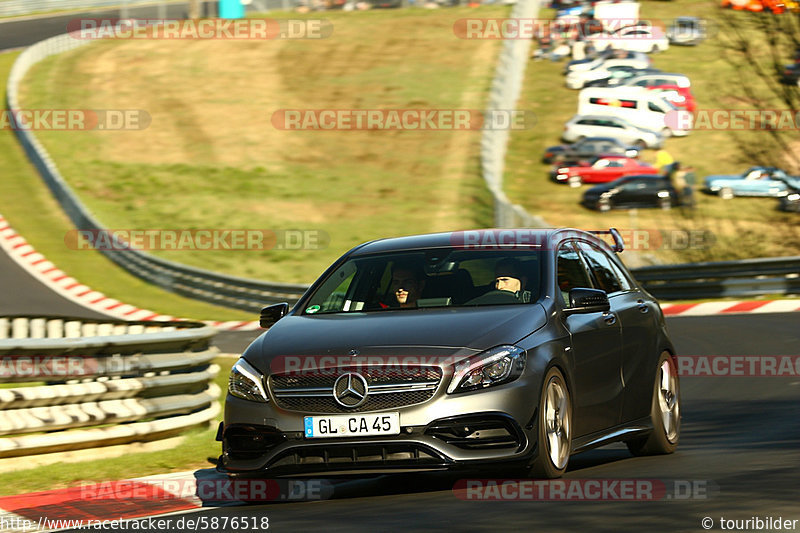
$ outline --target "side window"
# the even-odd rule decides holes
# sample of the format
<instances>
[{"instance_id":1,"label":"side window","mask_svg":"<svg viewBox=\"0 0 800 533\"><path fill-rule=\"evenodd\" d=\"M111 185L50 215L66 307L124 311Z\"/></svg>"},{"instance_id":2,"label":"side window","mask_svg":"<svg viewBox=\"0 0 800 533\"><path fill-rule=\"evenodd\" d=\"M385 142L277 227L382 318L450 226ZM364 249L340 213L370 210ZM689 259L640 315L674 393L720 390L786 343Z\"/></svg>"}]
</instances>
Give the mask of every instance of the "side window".
<instances>
[{"instance_id":1,"label":"side window","mask_svg":"<svg viewBox=\"0 0 800 533\"><path fill-rule=\"evenodd\" d=\"M624 286L611 265L611 261L602 250L587 243L579 243L579 247L591 269L598 286L602 290L609 294L622 291Z\"/></svg>"},{"instance_id":2,"label":"side window","mask_svg":"<svg viewBox=\"0 0 800 533\"><path fill-rule=\"evenodd\" d=\"M648 109L651 111L659 113L665 113L665 111L652 102L648 102Z\"/></svg>"},{"instance_id":3,"label":"side window","mask_svg":"<svg viewBox=\"0 0 800 533\"><path fill-rule=\"evenodd\" d=\"M574 288L593 288L585 268L577 252L571 243L565 243L559 249L557 257L557 284L562 296L565 307L569 305L569 291Z\"/></svg>"}]
</instances>

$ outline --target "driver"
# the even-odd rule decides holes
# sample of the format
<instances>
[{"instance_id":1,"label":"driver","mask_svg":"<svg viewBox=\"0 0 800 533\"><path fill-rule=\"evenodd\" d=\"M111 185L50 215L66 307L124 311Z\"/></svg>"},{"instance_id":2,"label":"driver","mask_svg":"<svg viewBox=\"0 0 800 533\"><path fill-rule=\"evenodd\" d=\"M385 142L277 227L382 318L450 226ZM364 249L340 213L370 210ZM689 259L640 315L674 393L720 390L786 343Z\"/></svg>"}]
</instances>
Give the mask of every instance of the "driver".
<instances>
[{"instance_id":1,"label":"driver","mask_svg":"<svg viewBox=\"0 0 800 533\"><path fill-rule=\"evenodd\" d=\"M417 302L424 288L425 282L425 276L421 269L415 265L399 263L393 266L389 291L394 297L394 301L391 306L399 305L400 308L417 307Z\"/></svg>"},{"instance_id":2,"label":"driver","mask_svg":"<svg viewBox=\"0 0 800 533\"><path fill-rule=\"evenodd\" d=\"M495 280L494 285L497 290L512 292L518 299L522 300L523 296L523 290L527 282L527 278L523 275L521 265L518 259L511 258L500 259L495 266Z\"/></svg>"}]
</instances>

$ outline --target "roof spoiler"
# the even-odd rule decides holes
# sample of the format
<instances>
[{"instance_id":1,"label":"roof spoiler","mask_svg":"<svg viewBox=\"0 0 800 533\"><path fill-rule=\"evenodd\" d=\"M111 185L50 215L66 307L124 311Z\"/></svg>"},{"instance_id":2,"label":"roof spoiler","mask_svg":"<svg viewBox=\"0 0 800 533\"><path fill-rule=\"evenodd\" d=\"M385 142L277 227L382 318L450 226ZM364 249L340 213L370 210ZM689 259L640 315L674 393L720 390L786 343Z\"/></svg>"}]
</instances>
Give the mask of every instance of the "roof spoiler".
<instances>
[{"instance_id":1,"label":"roof spoiler","mask_svg":"<svg viewBox=\"0 0 800 533\"><path fill-rule=\"evenodd\" d=\"M617 253L624 251L624 241L618 230L615 228L611 228L607 230L590 231L590 233L597 235L611 235L614 241L614 245L611 247L614 252Z\"/></svg>"}]
</instances>

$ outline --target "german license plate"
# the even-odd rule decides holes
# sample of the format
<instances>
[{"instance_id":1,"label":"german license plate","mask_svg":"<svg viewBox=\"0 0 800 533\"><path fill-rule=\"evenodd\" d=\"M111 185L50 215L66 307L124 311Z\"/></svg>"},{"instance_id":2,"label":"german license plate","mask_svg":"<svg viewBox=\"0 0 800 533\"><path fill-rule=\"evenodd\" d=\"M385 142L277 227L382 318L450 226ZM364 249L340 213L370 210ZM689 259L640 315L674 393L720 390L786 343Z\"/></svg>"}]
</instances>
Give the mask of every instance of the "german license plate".
<instances>
[{"instance_id":1,"label":"german license plate","mask_svg":"<svg viewBox=\"0 0 800 533\"><path fill-rule=\"evenodd\" d=\"M399 412L381 413L363 415L348 415L310 416L304 417L304 433L306 438L324 438L385 435L395 435L400 433Z\"/></svg>"}]
</instances>

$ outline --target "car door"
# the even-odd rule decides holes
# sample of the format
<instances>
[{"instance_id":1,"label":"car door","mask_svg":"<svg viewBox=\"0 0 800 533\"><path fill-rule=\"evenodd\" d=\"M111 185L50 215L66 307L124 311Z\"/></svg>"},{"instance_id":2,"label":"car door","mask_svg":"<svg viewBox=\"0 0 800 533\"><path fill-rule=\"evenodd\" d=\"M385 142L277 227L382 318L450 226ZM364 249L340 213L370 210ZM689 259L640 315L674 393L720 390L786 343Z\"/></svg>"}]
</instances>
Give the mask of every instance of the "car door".
<instances>
[{"instance_id":1,"label":"car door","mask_svg":"<svg viewBox=\"0 0 800 533\"><path fill-rule=\"evenodd\" d=\"M614 426L619 417L622 401L622 384L620 376L622 341L620 323L614 313L563 313L564 324L570 335L571 358L573 365L571 388L574 400L573 437L587 435ZM569 290L576 288L594 288L584 262L571 242L560 245L557 256L557 282L563 308L568 307Z\"/></svg>"},{"instance_id":2,"label":"car door","mask_svg":"<svg viewBox=\"0 0 800 533\"><path fill-rule=\"evenodd\" d=\"M641 179L631 179L620 184L616 193L612 198L613 205L621 207L634 207L638 205L644 192L647 187L647 183Z\"/></svg>"},{"instance_id":3,"label":"car door","mask_svg":"<svg viewBox=\"0 0 800 533\"><path fill-rule=\"evenodd\" d=\"M657 338L653 333L657 327L658 310L654 301L638 289L609 254L592 243L580 242L578 245L580 252L590 268L595 285L607 293L612 312L616 315L620 323L622 343L621 381L623 385L623 395L618 423L624 423L646 416L649 411L649 405L642 405L637 399L649 396L649 389L652 385L653 366L658 348L656 344Z\"/></svg>"}]
</instances>

